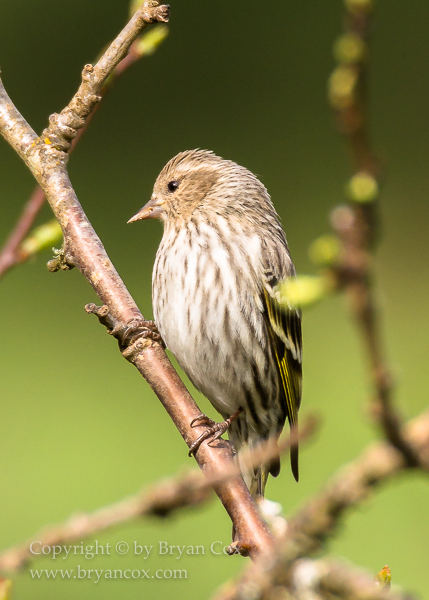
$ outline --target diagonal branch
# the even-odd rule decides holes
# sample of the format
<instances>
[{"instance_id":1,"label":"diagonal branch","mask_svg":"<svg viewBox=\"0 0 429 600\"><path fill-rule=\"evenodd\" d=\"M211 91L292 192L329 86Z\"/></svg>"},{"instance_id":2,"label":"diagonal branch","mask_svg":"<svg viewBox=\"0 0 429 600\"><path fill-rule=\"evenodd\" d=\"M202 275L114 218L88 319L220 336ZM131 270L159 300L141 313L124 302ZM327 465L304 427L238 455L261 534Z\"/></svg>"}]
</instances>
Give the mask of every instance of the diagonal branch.
<instances>
[{"instance_id":1,"label":"diagonal branch","mask_svg":"<svg viewBox=\"0 0 429 600\"><path fill-rule=\"evenodd\" d=\"M277 597L272 593L278 585L290 589L293 584L293 573L298 560L316 554L336 532L344 516L349 510L365 501L375 488L407 469L409 465L402 452L395 448L388 442L372 443L361 456L341 470L324 488L293 517L289 521L284 539L278 539L274 550L260 557L250 568L246 568L240 578L215 596L216 600L245 600L249 597L263 599ZM405 429L406 441L418 456L419 463L429 472L429 411L409 423Z\"/></svg>"},{"instance_id":2,"label":"diagonal branch","mask_svg":"<svg viewBox=\"0 0 429 600\"><path fill-rule=\"evenodd\" d=\"M57 263L64 269L76 266L88 280L101 300L108 308L112 334L120 340L131 324L144 320L141 313L115 269L80 204L69 180L67 169L68 151L72 140L99 99L102 86L115 67L125 56L132 43L145 27L154 22L168 20L168 8L152 1L146 3L137 11L123 30L112 43L95 66L88 65L83 69L82 83L69 104L62 112L51 116L49 126L39 138L17 110L0 82L0 132L26 163L44 192L51 207L62 228L64 237L64 250ZM124 351L125 356L141 373L155 392L189 447L198 437L198 433L189 423L201 413L159 344L144 337L144 331L142 336ZM272 537L241 477L235 478L214 488L234 523L238 550L243 554L255 555L272 546ZM223 440L214 447L204 444L199 448L196 459L201 469L208 474L220 473L232 463L233 457L230 445Z\"/></svg>"},{"instance_id":3,"label":"diagonal branch","mask_svg":"<svg viewBox=\"0 0 429 600\"><path fill-rule=\"evenodd\" d=\"M0 252L0 279L4 276L11 268L25 261L28 257L20 251L20 246L29 233L45 201L45 195L40 186L36 185L28 200L25 204L12 232L9 236ZM149 42L147 36L142 40L138 39L133 42L129 52L115 68L112 74L101 88L99 95L103 98L111 88L115 80L132 65L146 54L151 54L156 47L166 36L167 31L165 25L159 25ZM72 153L100 106L98 102L86 119L85 124L78 132L71 145L68 155Z\"/></svg>"}]
</instances>

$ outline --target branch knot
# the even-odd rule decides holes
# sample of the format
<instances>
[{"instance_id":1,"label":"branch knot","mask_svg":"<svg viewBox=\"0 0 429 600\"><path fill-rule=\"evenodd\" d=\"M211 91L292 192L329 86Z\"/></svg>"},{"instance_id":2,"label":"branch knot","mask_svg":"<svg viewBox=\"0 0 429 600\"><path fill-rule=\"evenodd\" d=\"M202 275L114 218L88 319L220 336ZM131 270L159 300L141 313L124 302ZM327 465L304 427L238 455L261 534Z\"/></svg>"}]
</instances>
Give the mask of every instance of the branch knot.
<instances>
[{"instance_id":1,"label":"branch knot","mask_svg":"<svg viewBox=\"0 0 429 600\"><path fill-rule=\"evenodd\" d=\"M44 130L42 134L42 138L48 138L55 148L60 151L67 153L71 146L71 142L77 135L78 129L82 128L86 121L75 112L69 108L66 108L61 114L55 113L49 116L49 127Z\"/></svg>"},{"instance_id":2,"label":"branch knot","mask_svg":"<svg viewBox=\"0 0 429 600\"><path fill-rule=\"evenodd\" d=\"M92 75L94 71L94 68L92 64L86 64L83 69L82 74L82 80L88 82L92 81L93 78Z\"/></svg>"},{"instance_id":3,"label":"branch knot","mask_svg":"<svg viewBox=\"0 0 429 600\"><path fill-rule=\"evenodd\" d=\"M55 257L47 262L47 267L50 272L56 272L60 270L70 270L76 266L74 263L73 258L65 252L64 248L58 249L53 248L53 250Z\"/></svg>"},{"instance_id":4,"label":"branch knot","mask_svg":"<svg viewBox=\"0 0 429 600\"><path fill-rule=\"evenodd\" d=\"M157 22L168 22L169 18L170 10L170 5L162 5L154 8L150 15L150 12L148 18L150 23Z\"/></svg>"}]
</instances>

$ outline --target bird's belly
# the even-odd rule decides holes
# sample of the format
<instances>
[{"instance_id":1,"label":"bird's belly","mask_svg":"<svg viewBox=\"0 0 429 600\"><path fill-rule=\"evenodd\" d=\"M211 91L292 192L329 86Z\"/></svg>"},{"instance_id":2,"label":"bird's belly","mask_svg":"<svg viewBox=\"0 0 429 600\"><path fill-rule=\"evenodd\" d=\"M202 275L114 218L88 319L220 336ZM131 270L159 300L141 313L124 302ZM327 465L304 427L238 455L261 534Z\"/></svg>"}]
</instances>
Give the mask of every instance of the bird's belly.
<instances>
[{"instance_id":1,"label":"bird's belly","mask_svg":"<svg viewBox=\"0 0 429 600\"><path fill-rule=\"evenodd\" d=\"M224 416L230 415L243 403L243 392L253 386L253 376L250 364L254 362L263 373L267 359L264 347L263 318L252 282L241 279L239 286L230 265L220 256L187 253L186 263L177 259L177 254L173 254L162 262L162 266L158 260L154 271L153 292L153 305L155 321L165 342L197 389L207 396L216 409Z\"/></svg>"}]
</instances>

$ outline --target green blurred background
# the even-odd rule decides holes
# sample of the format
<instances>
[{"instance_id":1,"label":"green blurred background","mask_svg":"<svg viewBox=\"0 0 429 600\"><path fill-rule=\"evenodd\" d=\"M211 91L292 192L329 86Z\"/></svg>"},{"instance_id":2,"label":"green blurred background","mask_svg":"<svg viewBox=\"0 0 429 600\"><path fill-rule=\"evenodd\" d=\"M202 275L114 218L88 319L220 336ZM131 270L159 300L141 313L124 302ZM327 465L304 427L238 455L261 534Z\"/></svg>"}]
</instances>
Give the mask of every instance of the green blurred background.
<instances>
[{"instance_id":1,"label":"green blurred background","mask_svg":"<svg viewBox=\"0 0 429 600\"><path fill-rule=\"evenodd\" d=\"M70 161L71 178L81 202L112 259L145 315L151 316L150 282L152 265L161 234L159 223L150 222L127 226L126 221L147 201L160 168L178 151L198 147L210 149L256 172L270 191L285 227L299 273L312 272L306 249L315 237L327 231L329 209L343 201L343 188L351 171L343 142L336 134L326 100L326 81L334 65L331 48L341 29L343 3L294 0L267 4L252 0L202 2L172 1L170 36L156 54L131 68L115 86ZM82 307L96 296L77 270L51 275L46 268L49 252L9 273L0 285L1 344L1 460L0 545L3 549L28 538L46 524L60 522L77 511L90 511L118 500L163 477L193 466L182 441L160 404L136 370L120 358L116 344ZM396 378L398 404L408 418L427 407L429 314L428 307L429 79L428 2L379 1L373 32L370 105L373 140L388 169L382 197L383 238L377 255L378 295L383 311L388 353ZM344 298L336 297L304 312L305 377L302 413L317 411L323 416L323 427L316 439L302 450L300 484L295 484L286 463L280 478L268 482L268 497L282 503L286 514L291 514L345 462L356 456L378 434L368 418L369 387L359 337L347 314ZM83 64L90 62L121 28L127 16L128 0L72 0L68 2L3 0L0 9L0 61L3 81L10 96L36 131L42 131L49 114L62 108L75 91ZM124 541L156 546L161 539L175 545L205 545L206 555L177 558L153 555L146 561L132 555L58 560L39 558L32 568L103 568L188 569L187 580L71 580L32 580L28 570L14 578L14 597L75 598L78 593L90 598L145 597L206 598L216 586L245 566L246 559L209 554L212 541L230 542L230 523L218 501L202 508L189 510L167 520L147 520L97 536L100 543ZM429 488L423 476L412 474L393 481L348 518L328 551L345 557L376 572L389 563L395 582L428 597ZM0 142L0 240L4 239L34 185L30 174L4 142ZM207 401L194 392L202 409L215 416ZM46 206L38 223L51 217Z\"/></svg>"}]
</instances>

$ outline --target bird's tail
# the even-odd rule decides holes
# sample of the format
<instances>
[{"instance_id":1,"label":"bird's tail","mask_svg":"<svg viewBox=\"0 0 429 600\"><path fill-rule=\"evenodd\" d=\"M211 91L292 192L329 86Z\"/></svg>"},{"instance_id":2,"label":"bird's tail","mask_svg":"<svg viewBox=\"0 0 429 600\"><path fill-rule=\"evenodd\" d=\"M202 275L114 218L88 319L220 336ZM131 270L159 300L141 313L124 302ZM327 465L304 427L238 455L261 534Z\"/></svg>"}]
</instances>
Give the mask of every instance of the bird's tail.
<instances>
[{"instance_id":1,"label":"bird's tail","mask_svg":"<svg viewBox=\"0 0 429 600\"><path fill-rule=\"evenodd\" d=\"M253 498L257 500L264 497L265 488L269 473L275 477L280 473L280 459L278 455L268 463L255 468L252 464L249 464L248 455L246 460L247 449L257 446L249 441L244 443L233 431L229 431L229 436L235 447L240 468L243 478Z\"/></svg>"},{"instance_id":2,"label":"bird's tail","mask_svg":"<svg viewBox=\"0 0 429 600\"><path fill-rule=\"evenodd\" d=\"M290 440L291 444L290 449L290 457L291 469L294 477L297 483L299 480L299 452L298 431L297 424L295 423L291 425L290 432Z\"/></svg>"},{"instance_id":3,"label":"bird's tail","mask_svg":"<svg viewBox=\"0 0 429 600\"><path fill-rule=\"evenodd\" d=\"M241 461L240 466L244 480L251 493L252 497L256 500L264 498L265 488L269 472L265 466L262 466L256 469L246 469L244 466L244 470Z\"/></svg>"}]
</instances>

